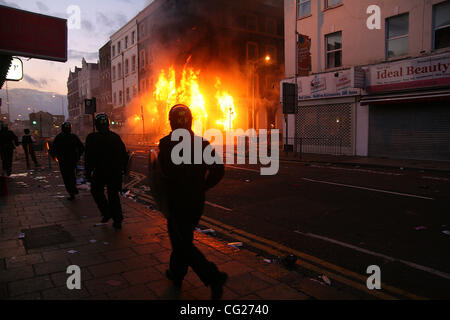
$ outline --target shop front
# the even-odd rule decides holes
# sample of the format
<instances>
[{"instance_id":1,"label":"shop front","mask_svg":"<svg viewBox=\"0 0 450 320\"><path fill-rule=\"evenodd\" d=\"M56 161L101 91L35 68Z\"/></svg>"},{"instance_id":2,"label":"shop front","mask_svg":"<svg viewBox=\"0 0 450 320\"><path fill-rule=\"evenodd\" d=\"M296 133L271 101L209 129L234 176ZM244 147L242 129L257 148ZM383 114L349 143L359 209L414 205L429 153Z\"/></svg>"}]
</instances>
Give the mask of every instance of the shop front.
<instances>
[{"instance_id":1,"label":"shop front","mask_svg":"<svg viewBox=\"0 0 450 320\"><path fill-rule=\"evenodd\" d=\"M450 54L447 53L402 61L371 66L366 69L367 87L367 94L361 101L361 107L369 107L368 132L368 155L372 157L381 157L407 159L450 161Z\"/></svg>"}]
</instances>

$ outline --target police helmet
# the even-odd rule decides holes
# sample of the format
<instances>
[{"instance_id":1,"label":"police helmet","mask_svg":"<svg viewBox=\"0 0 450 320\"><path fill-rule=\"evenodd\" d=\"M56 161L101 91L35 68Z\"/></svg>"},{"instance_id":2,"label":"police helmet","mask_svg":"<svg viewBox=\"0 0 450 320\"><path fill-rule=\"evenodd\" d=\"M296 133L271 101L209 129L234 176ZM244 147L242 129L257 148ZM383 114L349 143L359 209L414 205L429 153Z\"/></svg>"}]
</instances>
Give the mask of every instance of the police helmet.
<instances>
[{"instance_id":1,"label":"police helmet","mask_svg":"<svg viewBox=\"0 0 450 320\"><path fill-rule=\"evenodd\" d=\"M192 126L193 118L191 111L187 106L182 104L178 104L173 107L170 111L169 115L169 119L172 130L181 129L185 129L190 130Z\"/></svg>"},{"instance_id":2,"label":"police helmet","mask_svg":"<svg viewBox=\"0 0 450 320\"><path fill-rule=\"evenodd\" d=\"M109 117L105 114L98 114L95 119L95 125L97 130L100 131L108 131L110 128L110 124Z\"/></svg>"},{"instance_id":3,"label":"police helmet","mask_svg":"<svg viewBox=\"0 0 450 320\"><path fill-rule=\"evenodd\" d=\"M69 122L64 122L62 125L62 132L67 133L71 133L72 129L72 124Z\"/></svg>"}]
</instances>

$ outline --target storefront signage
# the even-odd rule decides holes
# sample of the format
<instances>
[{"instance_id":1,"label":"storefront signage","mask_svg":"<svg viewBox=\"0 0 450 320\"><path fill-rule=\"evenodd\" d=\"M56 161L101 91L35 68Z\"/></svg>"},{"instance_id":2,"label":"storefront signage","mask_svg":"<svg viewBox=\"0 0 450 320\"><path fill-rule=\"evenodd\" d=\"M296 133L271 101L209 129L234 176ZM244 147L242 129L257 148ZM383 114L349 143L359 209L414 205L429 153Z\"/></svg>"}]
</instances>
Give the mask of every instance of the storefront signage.
<instances>
[{"instance_id":1,"label":"storefront signage","mask_svg":"<svg viewBox=\"0 0 450 320\"><path fill-rule=\"evenodd\" d=\"M367 91L371 93L411 89L417 88L445 86L450 84L450 54L443 54L420 58L378 65L368 67L366 72L368 81L367 86Z\"/></svg>"}]
</instances>

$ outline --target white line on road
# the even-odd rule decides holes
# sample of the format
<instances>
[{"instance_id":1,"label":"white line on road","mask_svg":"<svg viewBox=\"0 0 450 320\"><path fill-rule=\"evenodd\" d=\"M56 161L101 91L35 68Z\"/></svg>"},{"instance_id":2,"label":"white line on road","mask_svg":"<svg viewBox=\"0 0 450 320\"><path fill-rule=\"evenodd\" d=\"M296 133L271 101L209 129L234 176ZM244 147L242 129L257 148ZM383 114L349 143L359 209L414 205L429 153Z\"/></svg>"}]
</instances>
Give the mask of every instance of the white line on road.
<instances>
[{"instance_id":1,"label":"white line on road","mask_svg":"<svg viewBox=\"0 0 450 320\"><path fill-rule=\"evenodd\" d=\"M298 231L293 232L305 236L322 240L336 244L345 247L361 252L374 256L382 258L391 262L398 262L406 265L415 269L423 271L446 279L450 280L450 274L424 266L411 262L404 260L399 259L382 254L378 253L365 249L346 243L336 240L322 236L309 233L305 233Z\"/></svg>"},{"instance_id":2,"label":"white line on road","mask_svg":"<svg viewBox=\"0 0 450 320\"><path fill-rule=\"evenodd\" d=\"M231 212L233 210L213 203L206 201L205 204L206 204L213 207L221 209L227 211Z\"/></svg>"},{"instance_id":3,"label":"white line on road","mask_svg":"<svg viewBox=\"0 0 450 320\"><path fill-rule=\"evenodd\" d=\"M246 171L258 173L259 175L260 171L260 170L251 169L239 167L228 165L225 166L228 168L229 168L233 169Z\"/></svg>"},{"instance_id":4,"label":"white line on road","mask_svg":"<svg viewBox=\"0 0 450 320\"><path fill-rule=\"evenodd\" d=\"M372 191L376 192L389 194L407 197L409 197L421 199L430 200L434 201L436 199L427 197L409 194L389 191L377 189L363 187L350 185L336 183L316 180L304 178L301 180L304 180L310 182L325 184L344 187L359 189L368 191Z\"/></svg>"}]
</instances>

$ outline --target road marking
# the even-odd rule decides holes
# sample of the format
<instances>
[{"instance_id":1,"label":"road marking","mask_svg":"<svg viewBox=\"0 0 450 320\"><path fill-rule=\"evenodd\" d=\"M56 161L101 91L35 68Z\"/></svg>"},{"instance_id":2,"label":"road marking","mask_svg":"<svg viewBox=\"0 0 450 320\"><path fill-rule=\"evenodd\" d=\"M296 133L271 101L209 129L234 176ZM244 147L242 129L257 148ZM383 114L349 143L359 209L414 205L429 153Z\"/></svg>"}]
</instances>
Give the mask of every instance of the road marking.
<instances>
[{"instance_id":1,"label":"road marking","mask_svg":"<svg viewBox=\"0 0 450 320\"><path fill-rule=\"evenodd\" d=\"M299 265L313 271L328 275L338 281L382 299L389 299L394 297L385 294L376 290L368 290L366 286L367 277L328 262L318 258L296 250L270 240L251 234L239 229L229 226L209 217L203 216L202 219L202 223L206 223L208 227L219 230L219 228L223 228L226 233L225 234L234 238L240 241L247 242L253 246L269 253L274 252L273 248L278 251L277 256L280 256L280 253L287 253L295 255L301 259L306 260L319 266L312 265L304 261L298 262ZM391 286L383 283L383 289L398 295L417 300L424 300L425 298ZM332 270L333 271L362 282L363 286L355 282L329 272L328 270ZM325 270L323 268L329 269Z\"/></svg>"},{"instance_id":2,"label":"road marking","mask_svg":"<svg viewBox=\"0 0 450 320\"><path fill-rule=\"evenodd\" d=\"M412 268L419 270L450 280L450 274L424 266L411 262L405 260L399 259L382 254L375 252L362 248L343 242L322 236L309 233L305 233L298 231L294 231L294 233L309 237L318 239L336 244L345 247L361 252L374 256L382 258L391 262L398 262L406 265Z\"/></svg>"},{"instance_id":3,"label":"road marking","mask_svg":"<svg viewBox=\"0 0 450 320\"><path fill-rule=\"evenodd\" d=\"M376 192L389 194L407 197L409 197L421 199L434 201L436 199L427 197L409 194L389 191L377 189L363 187L350 185L343 184L316 180L304 178L301 179L310 182L325 184L337 186L345 187L363 190Z\"/></svg>"},{"instance_id":4,"label":"road marking","mask_svg":"<svg viewBox=\"0 0 450 320\"><path fill-rule=\"evenodd\" d=\"M205 204L206 204L213 207L221 209L225 211L232 212L233 210L219 205L206 201L205 200Z\"/></svg>"},{"instance_id":5,"label":"road marking","mask_svg":"<svg viewBox=\"0 0 450 320\"><path fill-rule=\"evenodd\" d=\"M233 169L245 171L258 173L259 175L260 171L260 170L251 169L239 167L228 165L226 165L227 168L231 168Z\"/></svg>"}]
</instances>

